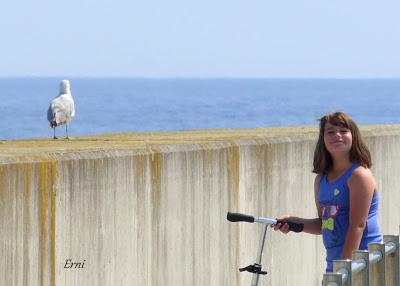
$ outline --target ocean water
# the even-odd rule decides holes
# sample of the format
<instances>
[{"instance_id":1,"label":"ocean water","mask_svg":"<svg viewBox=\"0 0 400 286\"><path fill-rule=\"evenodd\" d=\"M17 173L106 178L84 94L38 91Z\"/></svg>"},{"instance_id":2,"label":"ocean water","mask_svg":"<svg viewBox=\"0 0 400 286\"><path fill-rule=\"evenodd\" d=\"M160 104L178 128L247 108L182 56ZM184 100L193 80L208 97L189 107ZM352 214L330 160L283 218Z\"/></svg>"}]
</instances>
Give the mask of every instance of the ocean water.
<instances>
[{"instance_id":1,"label":"ocean water","mask_svg":"<svg viewBox=\"0 0 400 286\"><path fill-rule=\"evenodd\" d=\"M328 112L340 110L349 113L358 124L400 124L400 79L368 79L360 80L322 79L163 79L69 78L71 85L71 92L75 102L76 114L69 126L69 136L75 136L117 132L128 132L231 128L248 128L278 126L315 125L319 117ZM53 133L47 120L47 110L50 102L58 93L59 83L62 78L2 78L0 82L0 140L52 137ZM66 129L62 126L57 129L57 135L64 136Z\"/></svg>"}]
</instances>

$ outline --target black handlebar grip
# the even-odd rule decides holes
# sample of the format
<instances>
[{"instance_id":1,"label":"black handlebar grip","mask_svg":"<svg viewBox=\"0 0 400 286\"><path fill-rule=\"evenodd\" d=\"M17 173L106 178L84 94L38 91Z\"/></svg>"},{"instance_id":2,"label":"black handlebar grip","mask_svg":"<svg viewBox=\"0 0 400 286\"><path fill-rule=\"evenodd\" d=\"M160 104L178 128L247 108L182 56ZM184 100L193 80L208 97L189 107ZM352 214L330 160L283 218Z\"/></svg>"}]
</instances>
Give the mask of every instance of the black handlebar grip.
<instances>
[{"instance_id":1,"label":"black handlebar grip","mask_svg":"<svg viewBox=\"0 0 400 286\"><path fill-rule=\"evenodd\" d=\"M302 232L304 228L304 224L302 223L297 223L284 220L278 220L277 223L281 223L282 225L286 223L289 225L289 230L297 233Z\"/></svg>"},{"instance_id":2,"label":"black handlebar grip","mask_svg":"<svg viewBox=\"0 0 400 286\"><path fill-rule=\"evenodd\" d=\"M245 222L254 223L254 218L255 217L244 214L238 213L234 213L228 212L227 215L227 220L233 222Z\"/></svg>"}]
</instances>

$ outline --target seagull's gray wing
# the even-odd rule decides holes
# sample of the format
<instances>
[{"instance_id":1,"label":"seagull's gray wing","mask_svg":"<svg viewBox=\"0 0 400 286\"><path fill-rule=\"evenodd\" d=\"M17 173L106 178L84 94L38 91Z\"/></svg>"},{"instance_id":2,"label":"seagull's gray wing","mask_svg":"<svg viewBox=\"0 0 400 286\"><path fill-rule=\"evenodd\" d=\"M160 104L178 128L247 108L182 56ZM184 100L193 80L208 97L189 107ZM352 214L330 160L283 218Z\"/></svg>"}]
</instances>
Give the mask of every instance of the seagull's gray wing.
<instances>
[{"instance_id":1,"label":"seagull's gray wing","mask_svg":"<svg viewBox=\"0 0 400 286\"><path fill-rule=\"evenodd\" d=\"M54 120L54 116L51 106L51 105L50 103L47 113L47 119L50 123L52 127L52 124Z\"/></svg>"},{"instance_id":2,"label":"seagull's gray wing","mask_svg":"<svg viewBox=\"0 0 400 286\"><path fill-rule=\"evenodd\" d=\"M73 101L69 98L65 96L62 95L52 100L48 112L48 119L54 127L55 126L56 126L67 123L71 119L72 115L74 112L74 108Z\"/></svg>"}]
</instances>

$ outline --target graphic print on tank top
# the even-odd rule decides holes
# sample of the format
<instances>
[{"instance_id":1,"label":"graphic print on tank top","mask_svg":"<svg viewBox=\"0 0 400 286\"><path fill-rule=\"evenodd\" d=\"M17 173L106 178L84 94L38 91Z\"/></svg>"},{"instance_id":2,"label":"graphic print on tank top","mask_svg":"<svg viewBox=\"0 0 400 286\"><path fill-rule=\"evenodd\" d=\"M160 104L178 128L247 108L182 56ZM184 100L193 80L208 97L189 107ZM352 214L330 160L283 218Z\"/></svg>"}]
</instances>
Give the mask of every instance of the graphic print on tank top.
<instances>
[{"instance_id":1,"label":"graphic print on tank top","mask_svg":"<svg viewBox=\"0 0 400 286\"><path fill-rule=\"evenodd\" d=\"M336 216L337 216L340 209L340 205L338 204L336 205L327 205L322 207L322 230L326 229L332 231L334 230L335 220ZM337 188L336 187L333 191L333 196L337 196L339 195L341 191Z\"/></svg>"}]
</instances>

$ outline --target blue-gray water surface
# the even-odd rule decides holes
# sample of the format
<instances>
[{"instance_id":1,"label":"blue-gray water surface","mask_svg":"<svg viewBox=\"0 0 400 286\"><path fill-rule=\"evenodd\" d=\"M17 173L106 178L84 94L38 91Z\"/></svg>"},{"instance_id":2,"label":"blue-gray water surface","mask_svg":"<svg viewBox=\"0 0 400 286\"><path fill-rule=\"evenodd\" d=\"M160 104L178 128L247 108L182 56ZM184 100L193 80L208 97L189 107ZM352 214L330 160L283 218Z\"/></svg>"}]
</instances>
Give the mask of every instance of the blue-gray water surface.
<instances>
[{"instance_id":1,"label":"blue-gray water surface","mask_svg":"<svg viewBox=\"0 0 400 286\"><path fill-rule=\"evenodd\" d=\"M323 79L163 79L69 78L71 85L71 92L75 102L76 114L69 127L70 136L75 136L117 132L125 132L179 130L222 128L248 128L277 126L316 125L319 117L328 112L340 110L348 113L360 124L400 124L400 79L365 79L361 80ZM62 78L2 78L0 82L0 139L4 140L49 137L53 135L46 117L49 103L58 93L59 83ZM62 126L57 129L57 135L63 136L66 129Z\"/></svg>"}]
</instances>

